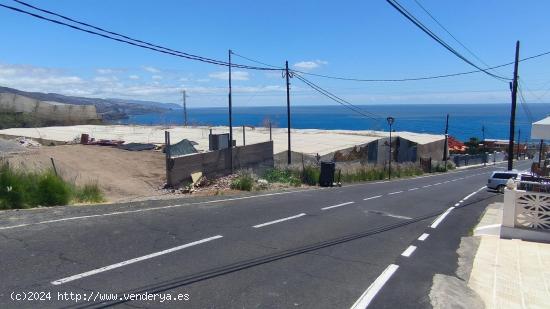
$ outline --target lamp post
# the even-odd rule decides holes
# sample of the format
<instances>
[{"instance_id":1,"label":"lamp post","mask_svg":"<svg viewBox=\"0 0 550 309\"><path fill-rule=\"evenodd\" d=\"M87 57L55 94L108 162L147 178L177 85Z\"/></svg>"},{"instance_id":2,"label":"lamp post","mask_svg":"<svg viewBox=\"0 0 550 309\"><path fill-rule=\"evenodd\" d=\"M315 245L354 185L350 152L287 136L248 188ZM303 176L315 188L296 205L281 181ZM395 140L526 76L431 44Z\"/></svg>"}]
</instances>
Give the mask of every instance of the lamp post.
<instances>
[{"instance_id":1,"label":"lamp post","mask_svg":"<svg viewBox=\"0 0 550 309\"><path fill-rule=\"evenodd\" d=\"M389 175L389 179L391 179L391 170L392 152L392 139L391 135L392 131L392 126L395 120L395 118L391 117L387 117L387 120L389 127L390 134L389 135Z\"/></svg>"}]
</instances>

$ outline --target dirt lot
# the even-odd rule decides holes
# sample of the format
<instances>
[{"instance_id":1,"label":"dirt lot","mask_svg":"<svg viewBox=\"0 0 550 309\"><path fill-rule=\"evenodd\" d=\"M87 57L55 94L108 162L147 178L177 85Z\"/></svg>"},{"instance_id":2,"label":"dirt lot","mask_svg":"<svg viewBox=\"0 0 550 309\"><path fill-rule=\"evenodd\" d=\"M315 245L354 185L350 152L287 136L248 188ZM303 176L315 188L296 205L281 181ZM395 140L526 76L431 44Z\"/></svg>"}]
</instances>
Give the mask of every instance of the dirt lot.
<instances>
[{"instance_id":1,"label":"dirt lot","mask_svg":"<svg viewBox=\"0 0 550 309\"><path fill-rule=\"evenodd\" d=\"M7 157L12 166L23 167L30 169L37 169L52 168L50 158L54 159L59 174L65 179L80 185L92 182L97 182L104 193L107 200L111 202L116 201L124 201L164 194L159 188L165 183L165 158L163 153L155 151L129 151L103 146L63 145L61 146L43 146L37 149L30 149L25 153L12 154Z\"/></svg>"}]
</instances>

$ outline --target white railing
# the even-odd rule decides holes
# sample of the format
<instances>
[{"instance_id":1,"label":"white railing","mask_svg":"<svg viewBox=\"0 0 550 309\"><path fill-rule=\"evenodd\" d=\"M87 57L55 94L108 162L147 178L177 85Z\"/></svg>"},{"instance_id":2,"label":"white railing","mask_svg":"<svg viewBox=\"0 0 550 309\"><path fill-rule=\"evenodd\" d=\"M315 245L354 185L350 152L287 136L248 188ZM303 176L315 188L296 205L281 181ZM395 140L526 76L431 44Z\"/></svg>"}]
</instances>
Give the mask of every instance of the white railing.
<instances>
[{"instance_id":1,"label":"white railing","mask_svg":"<svg viewBox=\"0 0 550 309\"><path fill-rule=\"evenodd\" d=\"M527 229L550 233L550 193L535 192L531 192L520 190L510 190L506 189L504 198L503 221L503 227L514 228Z\"/></svg>"}]
</instances>

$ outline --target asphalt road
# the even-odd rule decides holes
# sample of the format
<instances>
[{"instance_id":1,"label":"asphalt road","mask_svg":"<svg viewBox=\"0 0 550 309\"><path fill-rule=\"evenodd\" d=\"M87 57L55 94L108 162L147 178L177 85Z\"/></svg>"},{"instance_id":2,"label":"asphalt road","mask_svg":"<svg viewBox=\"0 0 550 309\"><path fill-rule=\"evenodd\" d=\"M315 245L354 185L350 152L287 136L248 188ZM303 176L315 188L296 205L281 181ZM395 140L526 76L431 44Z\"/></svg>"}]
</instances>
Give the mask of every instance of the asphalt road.
<instances>
[{"instance_id":1,"label":"asphalt road","mask_svg":"<svg viewBox=\"0 0 550 309\"><path fill-rule=\"evenodd\" d=\"M453 274L457 264L456 250L462 236L467 235L488 203L501 200L503 196L486 190L484 186L491 171L505 165L497 165L411 179L352 185L336 188L273 193L227 198L220 197L193 201L160 201L131 204L6 212L0 214L0 308L72 308L109 306L155 308L161 307L188 308L363 308L368 304L370 308L430 308L428 295L434 273ZM528 169L529 162L518 163L518 170Z\"/></svg>"}]
</instances>

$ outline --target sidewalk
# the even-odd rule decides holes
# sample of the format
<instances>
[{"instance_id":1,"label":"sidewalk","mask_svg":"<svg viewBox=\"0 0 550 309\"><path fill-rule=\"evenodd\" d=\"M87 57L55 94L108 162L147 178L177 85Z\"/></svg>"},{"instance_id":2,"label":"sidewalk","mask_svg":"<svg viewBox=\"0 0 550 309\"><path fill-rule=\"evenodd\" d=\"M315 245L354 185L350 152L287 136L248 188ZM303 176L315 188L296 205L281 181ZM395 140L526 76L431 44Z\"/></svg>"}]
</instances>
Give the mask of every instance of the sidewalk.
<instances>
[{"instance_id":1,"label":"sidewalk","mask_svg":"<svg viewBox=\"0 0 550 309\"><path fill-rule=\"evenodd\" d=\"M485 214L474 231L474 236L480 238L480 243L474 261L468 284L484 301L486 308L550 308L550 244L531 242L513 239L501 239L498 235L502 218L502 203L495 203L488 206Z\"/></svg>"}]
</instances>

